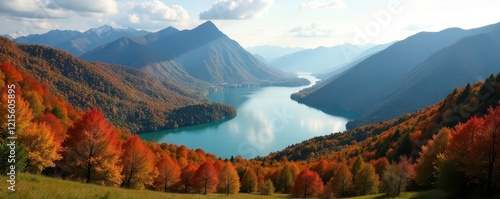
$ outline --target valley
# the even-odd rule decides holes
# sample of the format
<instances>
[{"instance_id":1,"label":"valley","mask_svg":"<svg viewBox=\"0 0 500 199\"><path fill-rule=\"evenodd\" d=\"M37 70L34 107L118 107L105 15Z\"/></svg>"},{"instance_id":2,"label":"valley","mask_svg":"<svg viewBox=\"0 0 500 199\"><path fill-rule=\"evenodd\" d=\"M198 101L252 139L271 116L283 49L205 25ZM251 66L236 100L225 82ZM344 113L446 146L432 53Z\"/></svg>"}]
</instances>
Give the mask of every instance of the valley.
<instances>
[{"instance_id":1,"label":"valley","mask_svg":"<svg viewBox=\"0 0 500 199\"><path fill-rule=\"evenodd\" d=\"M499 3L485 0L472 3L464 0L448 1L393 1L375 0L368 2L333 0L274 1L270 0L214 0L197 2L152 0L127 1L123 0L56 1L14 0L0 4L0 119L0 198L310 198L319 199L348 198L500 198L500 24Z\"/></svg>"},{"instance_id":2,"label":"valley","mask_svg":"<svg viewBox=\"0 0 500 199\"><path fill-rule=\"evenodd\" d=\"M199 148L223 158L240 155L246 158L254 158L258 156L264 156L272 152L280 150L295 143L315 137L345 130L345 125L348 121L356 118L355 114L347 112L338 112L335 116L327 114L319 110L297 103L290 99L291 94L314 84L319 80L307 73L298 73L299 77L308 79L312 84L308 86L296 87L250 87L223 89L209 93L207 97L211 102L224 103L236 108L238 114L234 117L221 122L148 133L139 134L143 139L160 143L166 142L174 144L185 145L189 148ZM217 140L217 145L206 140Z\"/></svg>"}]
</instances>

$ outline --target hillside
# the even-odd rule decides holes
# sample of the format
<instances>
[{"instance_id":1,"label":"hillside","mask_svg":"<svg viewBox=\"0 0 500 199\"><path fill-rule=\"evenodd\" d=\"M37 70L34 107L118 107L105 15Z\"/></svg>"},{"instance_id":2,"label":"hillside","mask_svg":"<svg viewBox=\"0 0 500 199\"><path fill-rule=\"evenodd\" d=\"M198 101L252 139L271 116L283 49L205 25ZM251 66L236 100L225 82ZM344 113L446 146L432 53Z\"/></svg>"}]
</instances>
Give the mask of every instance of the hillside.
<instances>
[{"instance_id":1,"label":"hillside","mask_svg":"<svg viewBox=\"0 0 500 199\"><path fill-rule=\"evenodd\" d=\"M405 79L400 78L411 70L416 70L417 66L439 51L451 45L454 45L464 37L476 35L491 32L498 29L500 25L496 24L476 29L466 30L454 28L432 33L428 32L419 33L401 41L397 42L386 49L366 59L339 75L327 80L319 86L304 90L293 95L292 98L300 102L320 109L326 112L331 112L336 109L347 109L359 113L366 120L365 124L381 121L392 118L399 115L394 115L386 117L377 118L373 115L364 116L372 111L372 107L381 107L385 99L398 94L402 87L391 90L385 90L399 79L406 82L400 86L411 85L421 77L431 75L427 72L422 72L418 74L413 73L411 77L405 75ZM436 84L439 95L425 93L421 90L414 90L414 95L421 96L429 96L436 101L428 100L424 100L425 103L412 107L406 106L392 107L388 107L397 114L402 114L417 110L435 102L444 96L449 92L449 88L460 87L464 86L470 79L466 79L459 84L455 82L446 82L446 84ZM475 65L464 65L467 70L460 70L461 74L453 74L458 78L474 70ZM486 70L479 74L483 79L493 72L492 70ZM475 48L478 52L488 49ZM436 74L435 78L445 74ZM435 79L426 79L431 83ZM476 77L472 82L478 81L478 77ZM493 66L483 66L491 69ZM406 100L411 96L404 96ZM475 60L474 56L469 59Z\"/></svg>"},{"instance_id":2,"label":"hillside","mask_svg":"<svg viewBox=\"0 0 500 199\"><path fill-rule=\"evenodd\" d=\"M314 74L317 78L325 80L332 78L330 77L338 76L352 67L355 66L366 59L375 54L387 48L396 42L391 42L391 43L375 45L362 52L357 54L353 54L355 57L347 62L337 67L333 68L329 68L326 70L320 71ZM329 81L325 81L323 82L327 82Z\"/></svg>"},{"instance_id":3,"label":"hillside","mask_svg":"<svg viewBox=\"0 0 500 199\"><path fill-rule=\"evenodd\" d=\"M181 107L208 102L200 93L179 86L166 78L158 78L145 71L117 65L92 63L76 58L62 51L46 47L34 45L20 45L0 37L0 63L9 63L20 69L27 71L37 80L48 86L50 90L67 101L78 109L83 110L95 107L100 107L108 118L116 125L134 132L148 132L166 128L168 123L174 123L177 118L169 118L168 114Z\"/></svg>"},{"instance_id":4,"label":"hillside","mask_svg":"<svg viewBox=\"0 0 500 199\"><path fill-rule=\"evenodd\" d=\"M193 84L204 86L203 84L236 86L257 84L266 85L274 84L305 85L306 81L302 79L298 79L292 75L280 72L267 66L241 47L237 42L231 39L221 32L212 22L209 21L191 30L176 31L172 28L168 28L162 31L141 37L123 38L84 54L81 57L89 61L120 64L137 68L142 68L154 74L172 79L176 83L193 88ZM135 55L127 56L127 60L121 58L125 55Z\"/></svg>"},{"instance_id":5,"label":"hillside","mask_svg":"<svg viewBox=\"0 0 500 199\"><path fill-rule=\"evenodd\" d=\"M443 49L437 52L421 63L412 68L389 85L378 91L377 98L370 100L378 106L365 107L364 109L368 110L362 117L355 121L350 123L351 126L358 126L369 123L372 121L382 121L393 118L408 112L414 112L421 108L437 102L446 97L448 92L456 87L462 87L467 84L471 84L481 80L485 80L490 74L494 74L500 72L500 57L497 55L500 50L500 30L463 38L454 44Z\"/></svg>"},{"instance_id":6,"label":"hillside","mask_svg":"<svg viewBox=\"0 0 500 199\"><path fill-rule=\"evenodd\" d=\"M109 186L183 193L208 193L211 198L215 192L230 194L229 198L251 197L238 192L259 192L268 194L274 191L300 198L312 198L327 195L338 197L358 196L384 192L390 195L399 195L414 179L420 187L413 185L409 189L431 188L437 179L432 177L438 171L440 183L456 183L454 176L462 176L459 187L438 186L447 192L438 191L431 194L457 194L456 190L480 196L497 196L499 189L493 182L500 178L493 171L500 169L500 162L495 162L500 146L494 144L499 142L500 108L498 104L500 97L500 75L491 75L486 81L460 89L456 89L442 102L413 114L380 124L362 127L339 134L315 138L264 158L246 160L239 156L223 160L200 149L193 150L185 147L165 143L143 142L139 137L110 124L99 110L94 108L86 111L75 110L62 99L52 95L48 88L33 79L29 73L17 69L7 64L1 64L0 69L0 87L3 92L15 93L16 97L5 95L0 100L7 104L9 97L16 99L16 136L21 144L16 150L16 163L17 173L24 171L103 186L94 189L108 191L101 197L110 197L120 189L103 187ZM10 152L6 137L7 123L3 121L1 125L0 148L0 170L9 171L6 154ZM61 180L48 179L43 191L64 197L60 191ZM66 192L73 194L97 194L86 192L85 187L92 186L75 183L74 186L83 188ZM337 176L347 176L350 189L343 191ZM393 186L395 181L402 183L397 193L384 187ZM303 192L302 183L309 180L315 185L306 187L309 192ZM0 108L0 114L9 114L8 107ZM30 176L29 182L39 182L38 176ZM439 154L443 155L445 162L435 160ZM363 177L368 184L363 184L355 175ZM24 191L20 194L33 194L40 189L35 188L34 192ZM456 162L458 168L454 169L447 166ZM476 154L468 157L461 152ZM155 193L141 191L144 195ZM400 158L400 155L406 155L410 158ZM436 151L433 142L438 142ZM491 176L486 181L483 176ZM37 186L29 183L25 186ZM366 191L360 192L362 186ZM443 136L448 142L442 141Z\"/></svg>"},{"instance_id":7,"label":"hillside","mask_svg":"<svg viewBox=\"0 0 500 199\"><path fill-rule=\"evenodd\" d=\"M468 85L464 88L454 90L438 103L427 107L416 112L404 115L400 117L380 123L362 126L340 133L335 133L325 136L321 136L290 146L283 150L270 154L267 158L279 160L285 157L290 160L304 160L313 158L324 157L330 159L347 159L361 155L367 160L371 160L383 157L387 157L390 160L395 160L401 155L408 155L414 158L419 157L420 147L427 143L427 141L441 129L445 127L453 128L459 123L468 121L473 116L481 117L486 114L489 107L497 107L500 99L500 74L496 75L490 75L485 82L480 82L473 85ZM405 139L412 139L407 143ZM406 142L406 146L401 144Z\"/></svg>"}]
</instances>

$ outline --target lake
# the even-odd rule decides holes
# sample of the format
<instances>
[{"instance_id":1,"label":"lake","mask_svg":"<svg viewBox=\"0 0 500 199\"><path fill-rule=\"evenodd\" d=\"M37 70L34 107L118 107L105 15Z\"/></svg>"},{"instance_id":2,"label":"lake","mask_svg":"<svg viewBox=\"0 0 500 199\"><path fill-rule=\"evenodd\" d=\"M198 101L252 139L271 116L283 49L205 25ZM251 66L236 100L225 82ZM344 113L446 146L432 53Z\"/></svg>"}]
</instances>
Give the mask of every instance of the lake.
<instances>
[{"instance_id":1,"label":"lake","mask_svg":"<svg viewBox=\"0 0 500 199\"><path fill-rule=\"evenodd\" d=\"M296 87L263 87L231 88L213 92L206 96L210 101L228 104L238 109L237 116L227 120L214 123L141 134L140 137L148 141L165 142L180 145L184 145L191 149L199 148L223 158L240 155L246 158L252 158L258 156L265 156L272 152L284 149L289 146L317 136L329 134L345 130L345 125L349 119L354 119L354 115L335 116L327 114L321 111L296 102L290 99L291 94L310 86L319 80L307 73L298 73L299 77L307 78L313 83L308 86Z\"/></svg>"}]
</instances>

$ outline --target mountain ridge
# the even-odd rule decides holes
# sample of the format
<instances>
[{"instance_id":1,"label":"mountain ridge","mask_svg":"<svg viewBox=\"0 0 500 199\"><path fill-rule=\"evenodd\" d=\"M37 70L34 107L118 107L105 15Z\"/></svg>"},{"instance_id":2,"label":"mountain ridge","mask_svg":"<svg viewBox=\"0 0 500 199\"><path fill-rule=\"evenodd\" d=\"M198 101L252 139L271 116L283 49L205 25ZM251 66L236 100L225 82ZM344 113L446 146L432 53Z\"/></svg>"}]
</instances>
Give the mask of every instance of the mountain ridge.
<instances>
[{"instance_id":1,"label":"mountain ridge","mask_svg":"<svg viewBox=\"0 0 500 199\"><path fill-rule=\"evenodd\" d=\"M83 32L72 30L52 30L43 34L33 34L16 38L13 40L19 43L28 44L35 44L44 45L57 48L65 51L73 55L78 56L96 47L110 42L122 37L131 36L142 36L149 33L148 31L138 30L131 28L122 29L113 27L109 25L102 25L102 26L90 29Z\"/></svg>"},{"instance_id":2,"label":"mountain ridge","mask_svg":"<svg viewBox=\"0 0 500 199\"><path fill-rule=\"evenodd\" d=\"M464 30L457 28L451 28L438 32L422 32L411 36L404 40L395 43L386 49L366 59L342 74L329 80L320 87L311 88L292 95L292 98L300 102L323 110L330 113L335 108L347 109L365 115L369 110L371 106L378 107L380 102L372 101L375 99L380 99L379 92L392 83L408 71L442 49L454 44L461 39L470 36L493 31L500 28L500 23L469 30ZM406 110L406 107L398 107L398 109ZM368 122L378 122L372 118ZM408 111L399 111L400 115ZM348 125L351 128L355 125ZM331 95L335 92L335 96Z\"/></svg>"},{"instance_id":3,"label":"mountain ridge","mask_svg":"<svg viewBox=\"0 0 500 199\"><path fill-rule=\"evenodd\" d=\"M82 55L81 58L91 61L120 64L137 68L143 68L158 75L162 75L173 79L182 85L197 89L197 87L208 87L212 85L225 86L239 86L259 84L264 85L280 84L301 85L307 84L307 80L299 79L292 75L280 72L269 67L242 48L237 42L231 39L217 28L212 22L208 21L193 29L178 31L172 29L166 34L154 33L138 38L123 38L97 48ZM121 59L125 53L127 59ZM199 85L193 87L193 82Z\"/></svg>"},{"instance_id":4,"label":"mountain ridge","mask_svg":"<svg viewBox=\"0 0 500 199\"><path fill-rule=\"evenodd\" d=\"M367 47L359 46L355 46L351 44L345 43L345 44L329 47L322 46L312 49L308 49L299 51L289 54L280 57L269 64L274 67L287 72L295 72L299 71L312 72L314 73L330 69L330 70L336 68L349 62L356 58L360 54L367 49Z\"/></svg>"},{"instance_id":5,"label":"mountain ridge","mask_svg":"<svg viewBox=\"0 0 500 199\"><path fill-rule=\"evenodd\" d=\"M221 112L213 115L226 117L235 112L234 108L224 105L209 103L202 93L182 87L166 78L158 78L146 71L113 64L89 63L60 50L44 46L34 45L18 44L5 38L0 37L0 63L8 63L31 74L37 80L48 86L51 92L64 99L77 108L82 110L99 107L113 123L133 132L149 132L167 128L174 128L181 127L181 122L176 120L186 118L172 118L168 115L175 114L177 110L190 106L204 104L203 106L194 106L204 110ZM186 125L206 122L208 120L199 120Z\"/></svg>"}]
</instances>

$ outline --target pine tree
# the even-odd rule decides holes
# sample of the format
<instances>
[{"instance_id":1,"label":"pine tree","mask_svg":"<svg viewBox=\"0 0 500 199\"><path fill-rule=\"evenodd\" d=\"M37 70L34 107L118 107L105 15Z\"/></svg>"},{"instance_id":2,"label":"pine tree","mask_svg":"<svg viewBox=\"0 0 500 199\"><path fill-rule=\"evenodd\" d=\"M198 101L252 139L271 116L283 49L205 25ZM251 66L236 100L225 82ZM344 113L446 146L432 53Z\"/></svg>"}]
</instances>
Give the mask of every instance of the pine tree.
<instances>
[{"instance_id":1,"label":"pine tree","mask_svg":"<svg viewBox=\"0 0 500 199\"><path fill-rule=\"evenodd\" d=\"M287 163L282 169L279 175L278 181L279 189L282 193L288 193L290 190L293 184L293 177L291 173L290 167Z\"/></svg>"}]
</instances>

